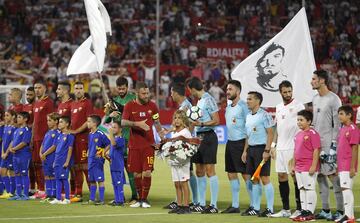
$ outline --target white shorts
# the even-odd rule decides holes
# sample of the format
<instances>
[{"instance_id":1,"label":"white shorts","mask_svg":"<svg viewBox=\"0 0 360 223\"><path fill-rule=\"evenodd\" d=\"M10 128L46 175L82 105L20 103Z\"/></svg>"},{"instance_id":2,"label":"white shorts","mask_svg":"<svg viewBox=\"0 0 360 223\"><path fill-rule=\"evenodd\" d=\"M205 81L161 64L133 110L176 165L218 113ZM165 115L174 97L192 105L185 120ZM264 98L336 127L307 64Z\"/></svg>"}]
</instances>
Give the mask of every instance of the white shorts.
<instances>
[{"instance_id":1,"label":"white shorts","mask_svg":"<svg viewBox=\"0 0 360 223\"><path fill-rule=\"evenodd\" d=\"M303 189L310 190L315 190L316 181L318 173L316 172L311 176L310 177L309 172L297 172L295 173L296 177L297 185L298 185L298 189L305 188Z\"/></svg>"},{"instance_id":2,"label":"white shorts","mask_svg":"<svg viewBox=\"0 0 360 223\"><path fill-rule=\"evenodd\" d=\"M341 188L352 189L353 185L353 178L350 178L350 172L346 171L342 171L344 172L339 172L340 184Z\"/></svg>"},{"instance_id":3,"label":"white shorts","mask_svg":"<svg viewBox=\"0 0 360 223\"><path fill-rule=\"evenodd\" d=\"M285 173L289 174L291 172L289 169L289 161L293 158L294 152L294 150L276 150L276 159L275 163L276 167L276 172L279 173Z\"/></svg>"},{"instance_id":4,"label":"white shorts","mask_svg":"<svg viewBox=\"0 0 360 223\"><path fill-rule=\"evenodd\" d=\"M190 161L189 163L182 166L171 166L172 178L173 181L176 182L186 181L190 179Z\"/></svg>"}]
</instances>

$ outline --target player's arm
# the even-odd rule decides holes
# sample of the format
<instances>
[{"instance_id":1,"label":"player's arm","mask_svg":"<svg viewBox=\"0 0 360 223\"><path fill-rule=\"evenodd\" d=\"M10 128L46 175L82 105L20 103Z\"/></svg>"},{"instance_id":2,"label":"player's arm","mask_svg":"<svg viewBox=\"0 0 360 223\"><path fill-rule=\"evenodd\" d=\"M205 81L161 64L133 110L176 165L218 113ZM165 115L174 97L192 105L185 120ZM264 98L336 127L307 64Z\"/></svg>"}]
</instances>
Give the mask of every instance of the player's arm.
<instances>
[{"instance_id":1,"label":"player's arm","mask_svg":"<svg viewBox=\"0 0 360 223\"><path fill-rule=\"evenodd\" d=\"M340 120L338 118L338 109L341 105L341 103L340 98L339 100L335 100L331 103L333 103L332 110L332 142L336 144L339 131L340 125L341 127Z\"/></svg>"},{"instance_id":2,"label":"player's arm","mask_svg":"<svg viewBox=\"0 0 360 223\"><path fill-rule=\"evenodd\" d=\"M73 134L78 134L84 132L87 128L87 123L85 122L77 129L73 130L69 130L70 133Z\"/></svg>"},{"instance_id":3,"label":"player's arm","mask_svg":"<svg viewBox=\"0 0 360 223\"><path fill-rule=\"evenodd\" d=\"M263 158L266 162L268 160L270 156L271 144L273 141L274 136L272 127L268 128L266 128L267 138L266 146L264 151L263 154Z\"/></svg>"},{"instance_id":4,"label":"player's arm","mask_svg":"<svg viewBox=\"0 0 360 223\"><path fill-rule=\"evenodd\" d=\"M358 153L358 145L356 144L354 145L352 145L352 156L350 170L350 176L351 178L355 176L356 172L356 168L355 168L357 163Z\"/></svg>"},{"instance_id":5,"label":"player's arm","mask_svg":"<svg viewBox=\"0 0 360 223\"><path fill-rule=\"evenodd\" d=\"M15 152L19 150L24 148L27 144L26 142L22 142L20 143L16 146L14 147L10 147L10 151L14 153Z\"/></svg>"},{"instance_id":6,"label":"player's arm","mask_svg":"<svg viewBox=\"0 0 360 223\"><path fill-rule=\"evenodd\" d=\"M5 150L4 152L5 148L2 149L4 149L2 155L2 159L6 159L10 151L11 146L12 148L12 143L11 141L7 149L6 148L6 152Z\"/></svg>"},{"instance_id":7,"label":"player's arm","mask_svg":"<svg viewBox=\"0 0 360 223\"><path fill-rule=\"evenodd\" d=\"M73 148L71 145L68 150L67 157L65 162L63 166L65 168L66 168L70 165L69 164L72 154Z\"/></svg>"},{"instance_id":8,"label":"player's arm","mask_svg":"<svg viewBox=\"0 0 360 223\"><path fill-rule=\"evenodd\" d=\"M39 151L39 157L42 158L43 156L42 149L43 151L43 146L42 143Z\"/></svg>"},{"instance_id":9,"label":"player's arm","mask_svg":"<svg viewBox=\"0 0 360 223\"><path fill-rule=\"evenodd\" d=\"M108 132L109 130L109 139L112 146L116 146L116 143L112 128L109 128Z\"/></svg>"},{"instance_id":10,"label":"player's arm","mask_svg":"<svg viewBox=\"0 0 360 223\"><path fill-rule=\"evenodd\" d=\"M44 157L45 158L56 150L56 146L54 145L52 145L47 151L42 154Z\"/></svg>"},{"instance_id":11,"label":"player's arm","mask_svg":"<svg viewBox=\"0 0 360 223\"><path fill-rule=\"evenodd\" d=\"M316 169L316 168L318 164L320 153L320 148L316 148L313 153L312 165L311 166L309 170L309 175L311 176L315 173Z\"/></svg>"}]
</instances>

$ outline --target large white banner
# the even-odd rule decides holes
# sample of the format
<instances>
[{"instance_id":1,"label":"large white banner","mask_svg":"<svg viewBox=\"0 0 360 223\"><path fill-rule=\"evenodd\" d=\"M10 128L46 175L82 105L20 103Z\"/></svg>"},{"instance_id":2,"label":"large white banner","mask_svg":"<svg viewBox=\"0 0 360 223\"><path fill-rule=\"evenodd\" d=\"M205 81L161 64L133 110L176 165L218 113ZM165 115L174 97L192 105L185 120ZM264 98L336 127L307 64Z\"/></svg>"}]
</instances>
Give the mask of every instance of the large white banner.
<instances>
[{"instance_id":1,"label":"large white banner","mask_svg":"<svg viewBox=\"0 0 360 223\"><path fill-rule=\"evenodd\" d=\"M249 56L234 69L231 74L232 79L239 80L242 85L241 98L246 99L248 91L257 91L263 94L263 100L262 107L274 107L283 101L278 89L279 85L283 80L287 80L291 82L293 86L293 97L304 103L311 102L315 93L310 84L313 73L316 69L316 67L308 24L305 10L303 7L286 26L286 27L260 48Z\"/></svg>"},{"instance_id":2,"label":"large white banner","mask_svg":"<svg viewBox=\"0 0 360 223\"><path fill-rule=\"evenodd\" d=\"M67 75L76 74L90 73L97 72L102 73L104 64L107 42L106 32L108 32L111 36L111 27L110 18L106 9L100 0L84 0L88 22L90 31L90 35L79 47L75 52L72 57L69 63L67 70Z\"/></svg>"}]
</instances>

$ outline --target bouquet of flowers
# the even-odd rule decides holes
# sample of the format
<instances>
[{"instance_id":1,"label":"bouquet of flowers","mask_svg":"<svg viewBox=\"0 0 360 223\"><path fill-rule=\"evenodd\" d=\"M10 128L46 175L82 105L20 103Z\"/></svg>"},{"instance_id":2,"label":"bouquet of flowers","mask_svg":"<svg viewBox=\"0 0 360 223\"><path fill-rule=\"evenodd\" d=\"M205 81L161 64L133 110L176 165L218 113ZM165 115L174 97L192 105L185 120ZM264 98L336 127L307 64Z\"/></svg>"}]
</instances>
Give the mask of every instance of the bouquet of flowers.
<instances>
[{"instance_id":1,"label":"bouquet of flowers","mask_svg":"<svg viewBox=\"0 0 360 223\"><path fill-rule=\"evenodd\" d=\"M200 143L200 140L199 140L195 138L191 139L187 139L183 137L184 139L178 137L173 139L169 139L160 146L160 150L158 151L157 156L163 159L168 158L168 161L169 165L174 166L182 166L189 162L190 158L196 153Z\"/></svg>"}]
</instances>

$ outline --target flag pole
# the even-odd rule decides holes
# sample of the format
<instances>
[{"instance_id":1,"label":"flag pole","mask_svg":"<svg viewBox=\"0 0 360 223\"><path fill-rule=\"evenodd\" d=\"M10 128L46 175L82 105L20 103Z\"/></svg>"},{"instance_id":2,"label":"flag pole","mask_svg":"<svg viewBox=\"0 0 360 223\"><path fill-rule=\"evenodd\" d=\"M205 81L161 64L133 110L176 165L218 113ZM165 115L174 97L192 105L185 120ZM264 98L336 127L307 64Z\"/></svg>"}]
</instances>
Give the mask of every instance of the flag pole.
<instances>
[{"instance_id":1,"label":"flag pole","mask_svg":"<svg viewBox=\"0 0 360 223\"><path fill-rule=\"evenodd\" d=\"M104 100L104 104L110 103L109 102L109 98L107 94L105 89L105 85L103 81L102 74L102 72L97 72L97 73L99 76L101 84L101 88L102 94Z\"/></svg>"},{"instance_id":2,"label":"flag pole","mask_svg":"<svg viewBox=\"0 0 360 223\"><path fill-rule=\"evenodd\" d=\"M160 26L160 1L158 0L156 2L156 39L155 43L156 59L156 85L155 83L156 89L155 87L156 93L156 103L159 107L159 90L160 68L160 51L159 44ZM148 87L150 87L149 85Z\"/></svg>"}]
</instances>

